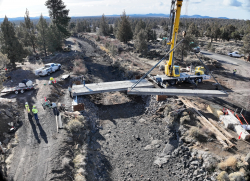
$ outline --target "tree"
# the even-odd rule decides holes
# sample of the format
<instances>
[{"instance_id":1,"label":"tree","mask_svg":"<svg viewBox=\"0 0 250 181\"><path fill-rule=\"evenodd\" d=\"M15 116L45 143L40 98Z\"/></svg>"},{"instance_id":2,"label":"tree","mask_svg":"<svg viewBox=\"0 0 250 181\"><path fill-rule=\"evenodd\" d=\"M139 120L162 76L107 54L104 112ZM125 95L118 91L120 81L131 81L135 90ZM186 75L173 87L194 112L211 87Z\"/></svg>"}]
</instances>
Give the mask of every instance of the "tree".
<instances>
[{"instance_id":1,"label":"tree","mask_svg":"<svg viewBox=\"0 0 250 181\"><path fill-rule=\"evenodd\" d=\"M141 29L145 29L146 28L146 24L144 21L143 22L141 18L136 24L134 34L135 38L136 36L140 31Z\"/></svg>"},{"instance_id":2,"label":"tree","mask_svg":"<svg viewBox=\"0 0 250 181\"><path fill-rule=\"evenodd\" d=\"M36 41L35 28L33 22L30 20L29 13L28 9L26 9L24 20L24 23L21 23L22 28L23 26L24 36L24 45L27 46L32 46L34 54L35 52L36 54L36 49L35 51L36 45Z\"/></svg>"},{"instance_id":3,"label":"tree","mask_svg":"<svg viewBox=\"0 0 250 181\"><path fill-rule=\"evenodd\" d=\"M241 37L239 32L237 31L233 32L232 32L231 36L235 41L236 42L238 41L236 40L241 40Z\"/></svg>"},{"instance_id":4,"label":"tree","mask_svg":"<svg viewBox=\"0 0 250 181\"><path fill-rule=\"evenodd\" d=\"M148 48L147 43L147 33L146 31L142 29L136 36L135 43L135 47L138 51L143 53L147 52Z\"/></svg>"},{"instance_id":5,"label":"tree","mask_svg":"<svg viewBox=\"0 0 250 181\"><path fill-rule=\"evenodd\" d=\"M244 47L243 45L243 50L246 55L248 54L248 58L247 61L250 61L250 33L246 35L245 35L243 39Z\"/></svg>"},{"instance_id":6,"label":"tree","mask_svg":"<svg viewBox=\"0 0 250 181\"><path fill-rule=\"evenodd\" d=\"M105 17L103 13L101 20L100 21L99 34L103 36L107 36L109 32L109 26Z\"/></svg>"},{"instance_id":7,"label":"tree","mask_svg":"<svg viewBox=\"0 0 250 181\"><path fill-rule=\"evenodd\" d=\"M48 36L49 38L48 32L49 34L49 29L48 24L41 14L39 21L37 25L38 32L37 39L38 45L42 50L43 48L43 50L45 54L46 57L47 55L47 50L49 41Z\"/></svg>"},{"instance_id":8,"label":"tree","mask_svg":"<svg viewBox=\"0 0 250 181\"><path fill-rule=\"evenodd\" d=\"M117 38L121 41L125 43L126 43L132 39L133 38L133 34L131 28L131 26L129 20L129 16L126 16L125 10L122 15L120 17L121 21L120 19L118 30L118 36Z\"/></svg>"},{"instance_id":9,"label":"tree","mask_svg":"<svg viewBox=\"0 0 250 181\"><path fill-rule=\"evenodd\" d=\"M63 4L65 3L61 0L48 0L45 3L45 7L46 5L49 10L49 15L52 21L52 22L54 29L58 29L55 31L58 31L60 35L58 38L62 38L59 40L62 40L67 37L70 36L70 33L67 28L71 18L68 16L69 10L65 9L67 7ZM60 46L61 48L61 43ZM58 46L57 48L59 48Z\"/></svg>"},{"instance_id":10,"label":"tree","mask_svg":"<svg viewBox=\"0 0 250 181\"><path fill-rule=\"evenodd\" d=\"M187 31L188 34L195 35L195 37L198 37L199 35L199 31L197 27L193 22L192 25L191 23Z\"/></svg>"},{"instance_id":11,"label":"tree","mask_svg":"<svg viewBox=\"0 0 250 181\"><path fill-rule=\"evenodd\" d=\"M176 54L181 56L182 62L185 55L186 56L187 56L187 52L190 51L198 45L197 39L193 36L195 35L186 35L185 38L182 43L178 46L176 50ZM180 40L180 38L178 35L178 40Z\"/></svg>"},{"instance_id":12,"label":"tree","mask_svg":"<svg viewBox=\"0 0 250 181\"><path fill-rule=\"evenodd\" d=\"M13 68L16 68L16 62L22 62L24 57L27 55L27 52L24 50L22 45L18 40L15 33L14 26L11 22L9 22L7 17L5 16L4 20L0 27L1 27L1 42L2 46L1 47L1 51L3 54L7 54L8 59L10 59L11 64Z\"/></svg>"},{"instance_id":13,"label":"tree","mask_svg":"<svg viewBox=\"0 0 250 181\"><path fill-rule=\"evenodd\" d=\"M60 50L62 46L62 41L64 37L62 34L55 25L51 24L48 29L48 41L49 39L48 46L48 51L51 52L55 52L56 50Z\"/></svg>"},{"instance_id":14,"label":"tree","mask_svg":"<svg viewBox=\"0 0 250 181\"><path fill-rule=\"evenodd\" d=\"M10 61L7 56L3 54L0 52L0 63L1 69L5 67L6 67L6 66Z\"/></svg>"},{"instance_id":15,"label":"tree","mask_svg":"<svg viewBox=\"0 0 250 181\"><path fill-rule=\"evenodd\" d=\"M146 28L147 36L147 41L152 40L154 40L154 31L149 27L150 28Z\"/></svg>"},{"instance_id":16,"label":"tree","mask_svg":"<svg viewBox=\"0 0 250 181\"><path fill-rule=\"evenodd\" d=\"M157 35L155 30L153 30L153 40L157 40Z\"/></svg>"},{"instance_id":17,"label":"tree","mask_svg":"<svg viewBox=\"0 0 250 181\"><path fill-rule=\"evenodd\" d=\"M109 34L113 34L113 26L111 25L109 25Z\"/></svg>"},{"instance_id":18,"label":"tree","mask_svg":"<svg viewBox=\"0 0 250 181\"><path fill-rule=\"evenodd\" d=\"M94 22L93 27L93 32L96 32L96 26Z\"/></svg>"}]
</instances>

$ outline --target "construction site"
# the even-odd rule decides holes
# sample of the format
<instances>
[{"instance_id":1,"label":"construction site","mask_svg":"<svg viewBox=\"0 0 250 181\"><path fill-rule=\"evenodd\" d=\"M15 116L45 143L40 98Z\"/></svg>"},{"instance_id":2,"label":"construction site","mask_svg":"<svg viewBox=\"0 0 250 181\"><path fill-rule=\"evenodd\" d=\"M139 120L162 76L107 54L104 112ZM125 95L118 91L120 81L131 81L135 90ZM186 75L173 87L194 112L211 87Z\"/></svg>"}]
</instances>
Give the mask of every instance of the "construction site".
<instances>
[{"instance_id":1,"label":"construction site","mask_svg":"<svg viewBox=\"0 0 250 181\"><path fill-rule=\"evenodd\" d=\"M49 180L62 181L163 181L195 180L200 181L250 181L250 76L249 72L250 64L243 58L235 58L205 50L187 52L190 59L183 61L175 57L175 50L185 39L186 32L180 33L179 28L182 0L172 1L170 18L172 23L170 29L169 40L166 46L157 41L150 42L150 58L140 55L133 46L121 42L119 55L115 56L106 48L104 42L117 41L111 37L99 36L92 32L77 33L66 39L62 50L44 57L26 59L23 63L17 63L17 69L2 69L1 73L6 79L1 90L0 105L0 172L4 180L13 181L45 181ZM209 43L208 39L204 38L200 42ZM177 33L180 39L177 43Z\"/></svg>"}]
</instances>

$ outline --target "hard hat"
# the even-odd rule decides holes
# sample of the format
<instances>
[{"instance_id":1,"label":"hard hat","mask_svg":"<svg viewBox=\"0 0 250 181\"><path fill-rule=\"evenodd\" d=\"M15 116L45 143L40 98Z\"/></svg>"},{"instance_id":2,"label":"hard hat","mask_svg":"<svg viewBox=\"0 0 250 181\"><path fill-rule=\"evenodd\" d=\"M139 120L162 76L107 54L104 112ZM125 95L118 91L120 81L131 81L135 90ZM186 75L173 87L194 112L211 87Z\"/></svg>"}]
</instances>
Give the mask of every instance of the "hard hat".
<instances>
[{"instance_id":1,"label":"hard hat","mask_svg":"<svg viewBox=\"0 0 250 181\"><path fill-rule=\"evenodd\" d=\"M29 102L25 102L26 106L28 103Z\"/></svg>"},{"instance_id":2,"label":"hard hat","mask_svg":"<svg viewBox=\"0 0 250 181\"><path fill-rule=\"evenodd\" d=\"M37 107L35 106L34 104L33 108Z\"/></svg>"}]
</instances>

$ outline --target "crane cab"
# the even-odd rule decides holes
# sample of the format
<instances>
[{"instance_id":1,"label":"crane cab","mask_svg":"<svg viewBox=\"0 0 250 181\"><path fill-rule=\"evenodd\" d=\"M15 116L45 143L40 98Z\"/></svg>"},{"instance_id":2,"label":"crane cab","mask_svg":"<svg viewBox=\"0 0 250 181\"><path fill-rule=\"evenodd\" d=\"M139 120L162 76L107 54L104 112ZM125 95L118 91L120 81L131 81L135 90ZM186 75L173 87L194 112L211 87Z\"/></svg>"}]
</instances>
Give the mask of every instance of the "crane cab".
<instances>
[{"instance_id":1,"label":"crane cab","mask_svg":"<svg viewBox=\"0 0 250 181\"><path fill-rule=\"evenodd\" d=\"M173 66L173 71L171 72L169 68L169 65L165 65L165 73L167 76L174 77L180 77L180 67L176 65Z\"/></svg>"},{"instance_id":2,"label":"crane cab","mask_svg":"<svg viewBox=\"0 0 250 181\"><path fill-rule=\"evenodd\" d=\"M201 75L205 74L205 68L201 66L197 66L195 69L195 75Z\"/></svg>"}]
</instances>

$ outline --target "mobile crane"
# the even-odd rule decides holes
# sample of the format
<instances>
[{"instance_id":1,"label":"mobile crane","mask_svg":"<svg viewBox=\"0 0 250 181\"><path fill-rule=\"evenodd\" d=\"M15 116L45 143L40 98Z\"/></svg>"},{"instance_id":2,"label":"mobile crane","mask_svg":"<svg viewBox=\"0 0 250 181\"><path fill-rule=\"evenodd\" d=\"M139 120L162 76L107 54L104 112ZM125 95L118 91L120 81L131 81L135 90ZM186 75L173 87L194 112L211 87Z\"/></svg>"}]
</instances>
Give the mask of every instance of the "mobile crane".
<instances>
[{"instance_id":1,"label":"mobile crane","mask_svg":"<svg viewBox=\"0 0 250 181\"><path fill-rule=\"evenodd\" d=\"M180 67L176 65L174 65L174 51L172 51L169 56L169 60L167 62L166 60L165 69L165 75L158 75L154 77L155 81L160 85L164 87L166 87L167 84L174 85L178 82L184 82L184 81L192 83L196 82L198 79L198 82L202 82L202 80L206 80L211 78L210 76L205 74L204 71L204 67L199 66L195 68L195 73L196 74L192 75L185 73L180 73ZM169 42L166 44L169 45L171 50L176 46L177 37L178 33L180 20L181 10L183 0L172 0L170 15L170 19L171 23ZM183 36L185 36L185 32L184 31ZM175 8L176 5L176 10Z\"/></svg>"}]
</instances>

